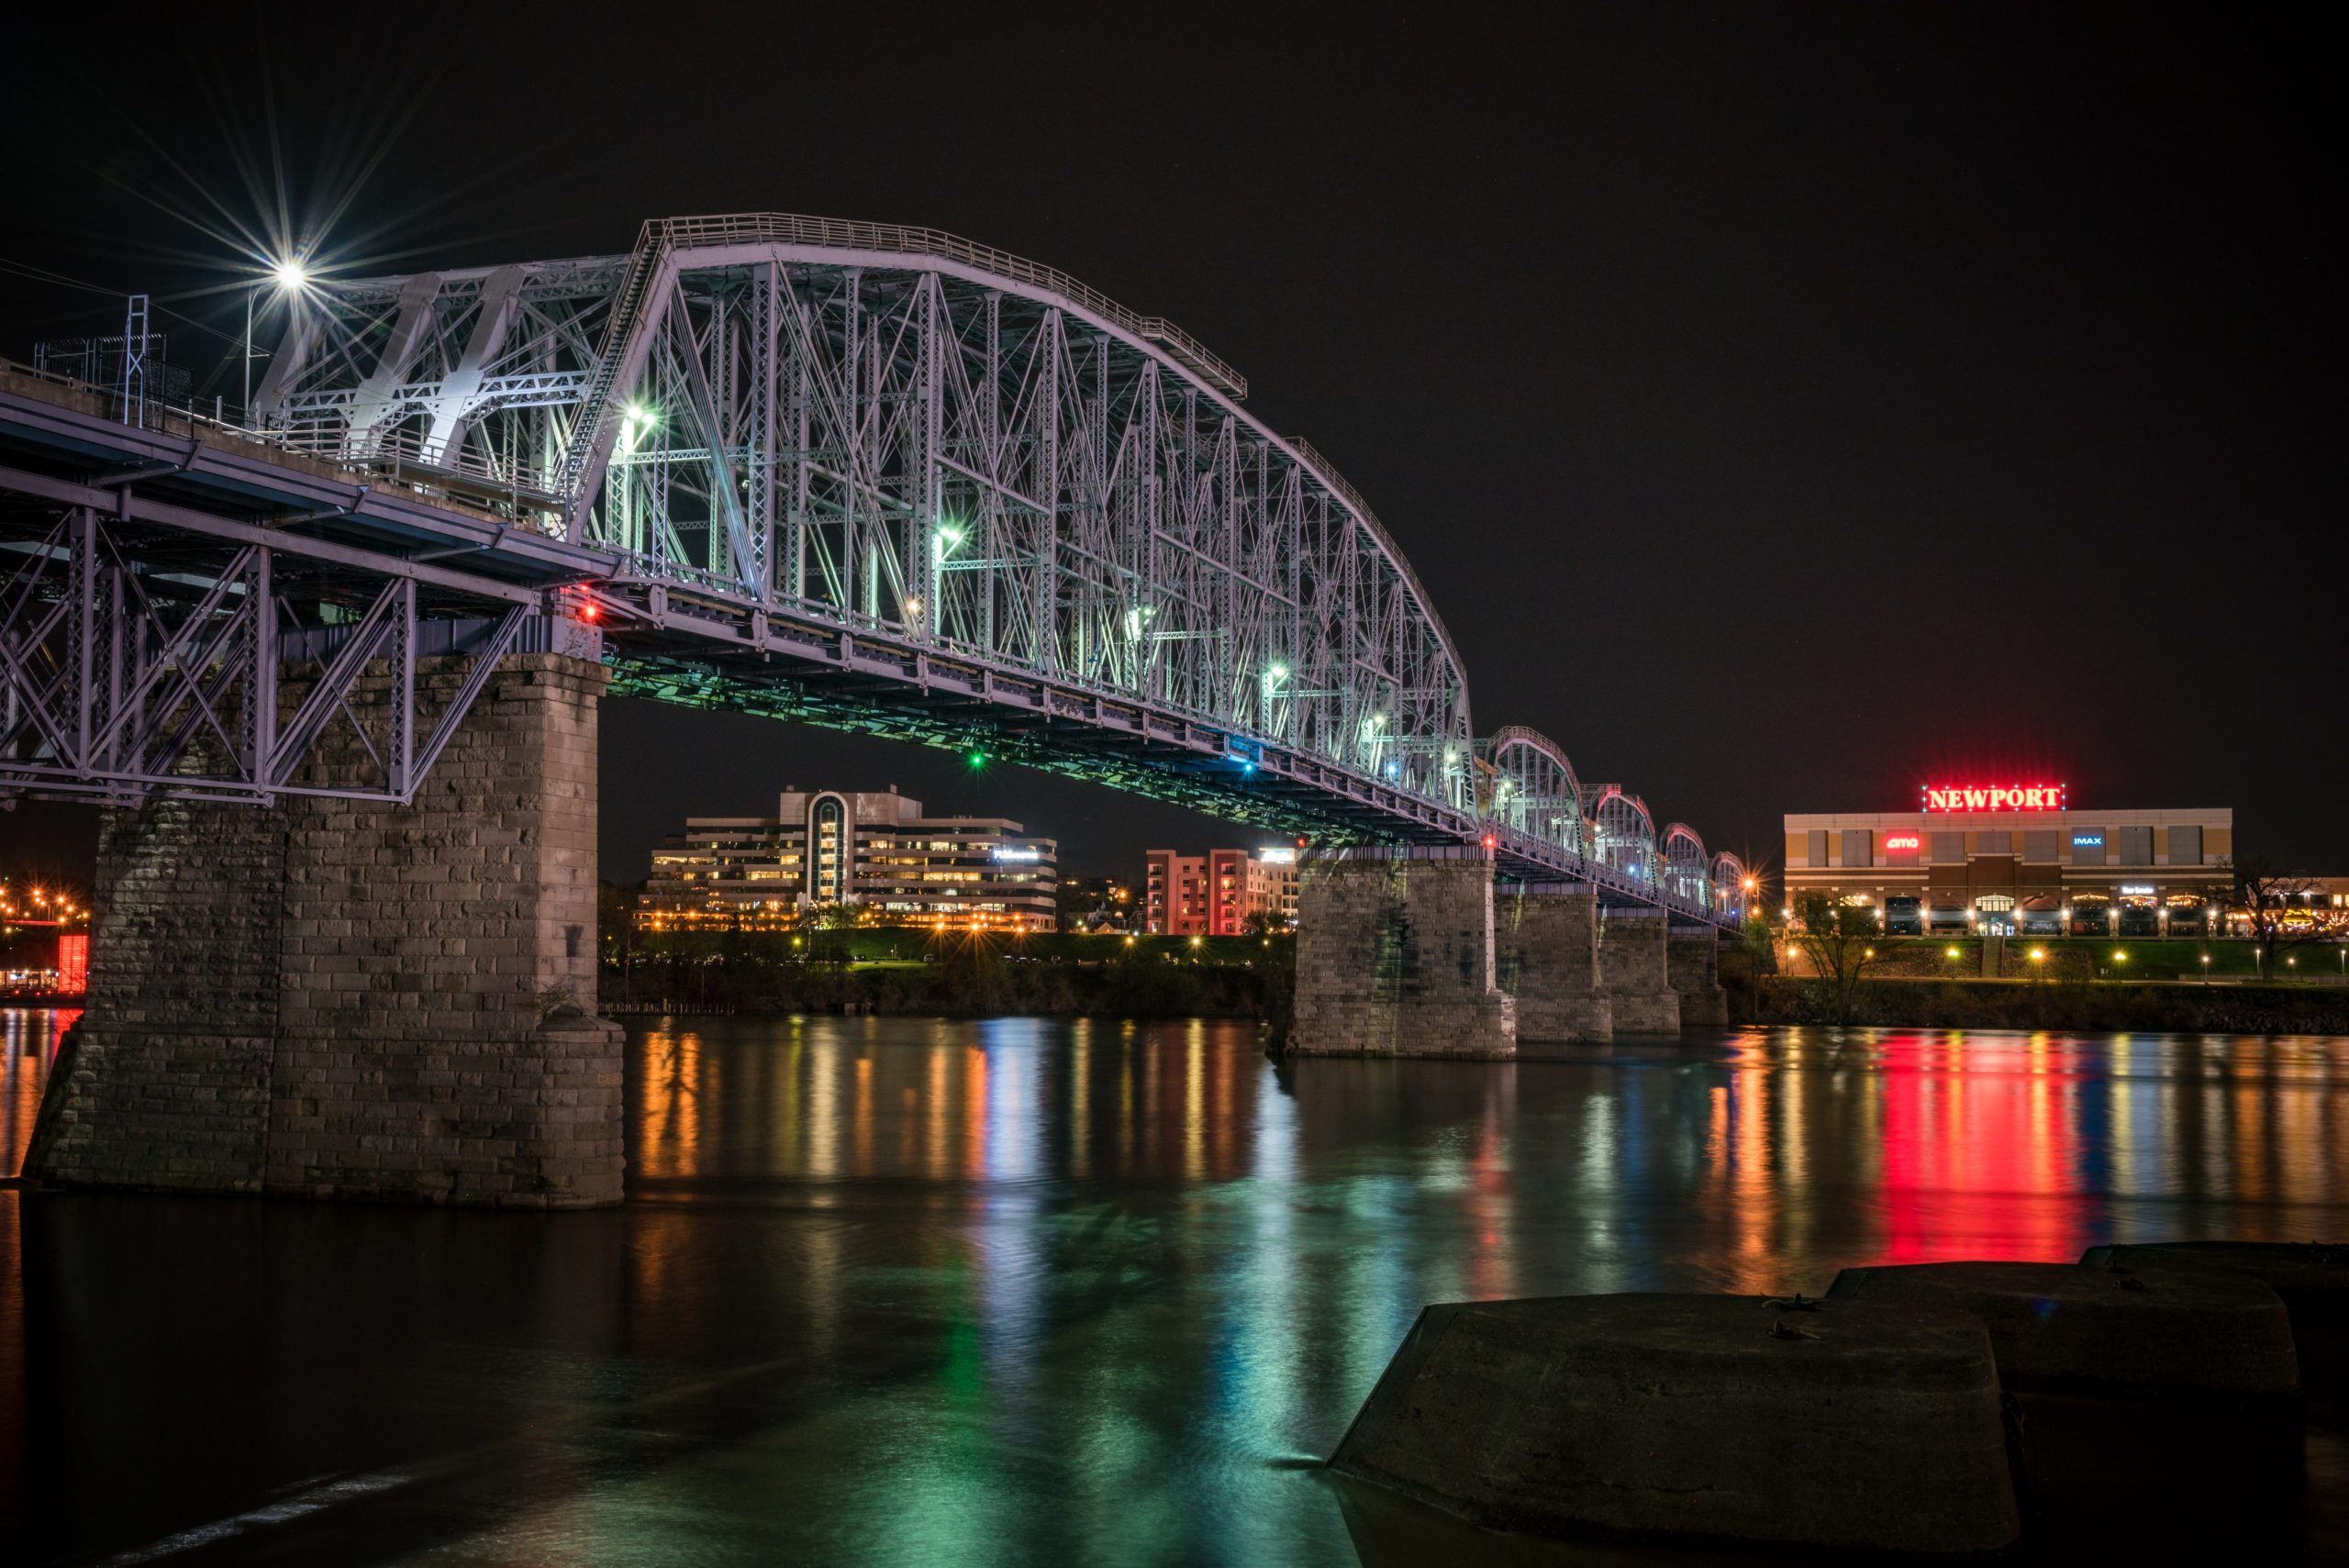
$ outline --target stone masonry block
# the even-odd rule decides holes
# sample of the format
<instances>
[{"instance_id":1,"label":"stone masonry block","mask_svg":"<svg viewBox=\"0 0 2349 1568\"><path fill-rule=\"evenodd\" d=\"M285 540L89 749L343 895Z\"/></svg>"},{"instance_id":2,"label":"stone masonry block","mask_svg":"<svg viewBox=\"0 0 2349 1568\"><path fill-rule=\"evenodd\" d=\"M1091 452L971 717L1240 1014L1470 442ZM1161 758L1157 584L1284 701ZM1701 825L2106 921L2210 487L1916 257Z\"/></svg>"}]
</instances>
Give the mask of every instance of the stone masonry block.
<instances>
[{"instance_id":1,"label":"stone masonry block","mask_svg":"<svg viewBox=\"0 0 2349 1568\"><path fill-rule=\"evenodd\" d=\"M60 1184L174 1188L384 1200L583 1207L619 1200L619 1029L574 1010L594 998L593 944L564 940L595 922L595 732L603 671L557 655L509 655L409 807L298 799L272 809L176 804L109 813L101 830L89 1004L26 1170ZM556 1080L568 1092L581 1060L609 1069L578 1086L578 1122L549 1117ZM451 1114L506 1129L493 1151L462 1151ZM429 696L444 701L463 676L461 661L419 673ZM485 1161L487 1182L469 1187L455 1181L458 1161ZM388 699L388 674L375 673L354 706ZM600 1124L615 1136L585 1153L576 1132ZM468 1073L487 1050L501 1072ZM344 728L320 745L356 746ZM545 997L571 1006L548 1022Z\"/></svg>"}]
</instances>

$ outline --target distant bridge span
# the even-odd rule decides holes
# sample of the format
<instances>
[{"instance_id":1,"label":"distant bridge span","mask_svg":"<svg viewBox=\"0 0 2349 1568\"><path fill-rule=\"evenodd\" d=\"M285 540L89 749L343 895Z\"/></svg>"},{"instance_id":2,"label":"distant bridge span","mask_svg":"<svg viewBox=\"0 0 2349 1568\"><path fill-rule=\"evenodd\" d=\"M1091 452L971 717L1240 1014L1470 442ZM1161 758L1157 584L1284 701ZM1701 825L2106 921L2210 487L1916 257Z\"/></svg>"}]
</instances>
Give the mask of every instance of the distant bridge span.
<instances>
[{"instance_id":1,"label":"distant bridge span","mask_svg":"<svg viewBox=\"0 0 2349 1568\"><path fill-rule=\"evenodd\" d=\"M1743 868L1617 786L1586 790L1559 745L1520 726L1476 739L1460 654L1407 560L1358 493L1303 439L1276 436L1244 409L1245 381L1177 327L1134 314L1061 272L932 230L770 215L648 222L631 253L319 284L293 296L252 410L239 418L157 406L134 383L99 387L0 370L0 792L129 801L161 795L262 801L301 792L408 800L496 656L526 646L599 652L621 693L750 711L979 751L1331 842L1489 846L1504 878L1596 882L1606 897L1727 924L1743 908ZM382 659L408 672L368 776L319 779L304 762L363 667ZM411 673L417 657L472 651L476 678L435 709ZM326 673L290 713L277 710L278 662L315 659Z\"/></svg>"}]
</instances>

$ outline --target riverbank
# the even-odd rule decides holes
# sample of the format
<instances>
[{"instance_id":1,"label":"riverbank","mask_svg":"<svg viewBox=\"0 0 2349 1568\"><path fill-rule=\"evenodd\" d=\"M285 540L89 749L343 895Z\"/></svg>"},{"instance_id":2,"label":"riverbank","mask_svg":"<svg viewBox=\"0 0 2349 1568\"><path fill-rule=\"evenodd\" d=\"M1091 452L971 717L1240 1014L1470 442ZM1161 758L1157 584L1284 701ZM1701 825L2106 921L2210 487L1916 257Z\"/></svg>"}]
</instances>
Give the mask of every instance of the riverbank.
<instances>
[{"instance_id":1,"label":"riverbank","mask_svg":"<svg viewBox=\"0 0 2349 1568\"><path fill-rule=\"evenodd\" d=\"M664 1011L974 1017L994 1016L1264 1018L1286 1006L1289 971L1283 967L1146 962L1081 964L998 957L960 962L845 965L777 965L685 974L669 986L657 984L663 976L639 976L636 984L607 971L599 995L602 1010L618 1016Z\"/></svg>"},{"instance_id":2,"label":"riverbank","mask_svg":"<svg viewBox=\"0 0 2349 1568\"><path fill-rule=\"evenodd\" d=\"M1848 1014L1840 1015L1832 991L1821 982L1785 976L1731 984L1731 1017L1741 1024L1771 1025L1843 1023L1889 1027L2201 1032L2252 1034L2349 1034L2349 991L2308 986L2179 984L2121 984L2084 980L1863 980L1854 991Z\"/></svg>"}]
</instances>

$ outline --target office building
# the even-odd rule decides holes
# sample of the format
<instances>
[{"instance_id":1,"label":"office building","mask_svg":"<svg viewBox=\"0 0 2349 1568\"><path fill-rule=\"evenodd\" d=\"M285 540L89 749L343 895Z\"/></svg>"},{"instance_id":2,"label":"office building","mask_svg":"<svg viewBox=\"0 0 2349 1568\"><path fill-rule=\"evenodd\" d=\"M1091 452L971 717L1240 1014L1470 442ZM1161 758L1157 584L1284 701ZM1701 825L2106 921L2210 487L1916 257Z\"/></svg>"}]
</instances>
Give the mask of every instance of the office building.
<instances>
[{"instance_id":1,"label":"office building","mask_svg":"<svg viewBox=\"0 0 2349 1568\"><path fill-rule=\"evenodd\" d=\"M1056 923L1056 843L1005 818L926 817L920 803L891 787L886 793L785 792L773 817L694 817L656 853L636 919L644 929L782 929L815 910L834 906L853 909L861 923L946 926L955 929L1052 930Z\"/></svg>"}]
</instances>

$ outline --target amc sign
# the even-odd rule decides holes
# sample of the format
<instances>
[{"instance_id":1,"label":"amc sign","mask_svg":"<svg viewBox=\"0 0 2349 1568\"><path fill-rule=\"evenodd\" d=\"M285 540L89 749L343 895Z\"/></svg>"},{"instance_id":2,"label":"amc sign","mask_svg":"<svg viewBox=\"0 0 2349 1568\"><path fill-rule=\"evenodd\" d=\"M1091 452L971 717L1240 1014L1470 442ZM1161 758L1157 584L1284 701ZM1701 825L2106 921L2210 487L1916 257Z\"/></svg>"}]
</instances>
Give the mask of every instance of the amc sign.
<instances>
[{"instance_id":1,"label":"amc sign","mask_svg":"<svg viewBox=\"0 0 2349 1568\"><path fill-rule=\"evenodd\" d=\"M1963 812L1997 811L2054 811L2064 809L2065 785L2046 786L1925 786L1924 809L1928 811Z\"/></svg>"},{"instance_id":2,"label":"amc sign","mask_svg":"<svg viewBox=\"0 0 2349 1568\"><path fill-rule=\"evenodd\" d=\"M1891 833L1885 836L1882 841L1885 851L1889 854L1913 854L1919 852L1921 847L1920 835L1914 833Z\"/></svg>"}]
</instances>

